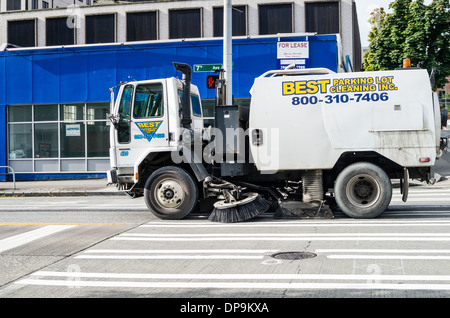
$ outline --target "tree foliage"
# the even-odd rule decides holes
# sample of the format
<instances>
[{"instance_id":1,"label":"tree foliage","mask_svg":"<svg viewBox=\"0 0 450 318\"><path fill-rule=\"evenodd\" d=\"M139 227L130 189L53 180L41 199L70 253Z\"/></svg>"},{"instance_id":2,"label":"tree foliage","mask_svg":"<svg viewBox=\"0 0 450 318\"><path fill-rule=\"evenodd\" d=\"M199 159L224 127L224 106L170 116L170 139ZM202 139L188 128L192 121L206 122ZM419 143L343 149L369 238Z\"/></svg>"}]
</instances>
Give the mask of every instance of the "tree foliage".
<instances>
[{"instance_id":1,"label":"tree foliage","mask_svg":"<svg viewBox=\"0 0 450 318\"><path fill-rule=\"evenodd\" d=\"M394 69L401 67L403 58L409 58L413 67L420 63L422 68L426 68L430 73L433 68L436 69L435 88L443 87L447 81L446 79L450 74L450 0L433 0L429 5L425 5L423 0L394 0L389 6L394 12L388 13L382 8L374 9L369 20L372 26L369 36L369 48L364 55L364 67L366 71Z\"/></svg>"}]
</instances>

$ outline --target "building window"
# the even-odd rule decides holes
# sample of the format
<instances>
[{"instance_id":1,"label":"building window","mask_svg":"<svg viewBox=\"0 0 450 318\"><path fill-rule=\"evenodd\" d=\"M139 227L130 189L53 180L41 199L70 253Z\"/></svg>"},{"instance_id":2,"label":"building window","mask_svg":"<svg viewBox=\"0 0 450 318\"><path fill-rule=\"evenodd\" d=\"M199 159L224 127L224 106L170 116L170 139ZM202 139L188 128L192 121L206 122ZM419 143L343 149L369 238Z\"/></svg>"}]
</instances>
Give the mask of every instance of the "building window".
<instances>
[{"instance_id":1,"label":"building window","mask_svg":"<svg viewBox=\"0 0 450 318\"><path fill-rule=\"evenodd\" d=\"M32 10L38 9L38 0L31 0L32 2Z\"/></svg>"},{"instance_id":2,"label":"building window","mask_svg":"<svg viewBox=\"0 0 450 318\"><path fill-rule=\"evenodd\" d=\"M64 104L59 106L61 110L60 113L60 117L62 121L68 121L83 120L84 116L84 104Z\"/></svg>"},{"instance_id":3,"label":"building window","mask_svg":"<svg viewBox=\"0 0 450 318\"><path fill-rule=\"evenodd\" d=\"M58 119L58 106L56 105L39 105L39 107L35 107L34 110L34 121L57 121ZM14 107L15 108L10 108L12 109L16 108Z\"/></svg>"},{"instance_id":4,"label":"building window","mask_svg":"<svg viewBox=\"0 0 450 318\"><path fill-rule=\"evenodd\" d=\"M19 123L14 125L10 125L8 130L9 142L9 159L22 158L32 158L32 125L28 123Z\"/></svg>"},{"instance_id":5,"label":"building window","mask_svg":"<svg viewBox=\"0 0 450 318\"><path fill-rule=\"evenodd\" d=\"M31 106L25 105L23 106L15 106L14 108L10 108L8 114L8 121L11 122L28 122L32 121L32 110Z\"/></svg>"},{"instance_id":6,"label":"building window","mask_svg":"<svg viewBox=\"0 0 450 318\"><path fill-rule=\"evenodd\" d=\"M65 45L71 45L75 44L74 39L75 38L74 33L75 28L69 28L67 22L68 17L63 17L59 18L46 18L46 46Z\"/></svg>"},{"instance_id":7,"label":"building window","mask_svg":"<svg viewBox=\"0 0 450 318\"><path fill-rule=\"evenodd\" d=\"M279 4L263 5L259 5L259 34L261 35L283 33L293 33L293 11L292 4L288 4Z\"/></svg>"},{"instance_id":8,"label":"building window","mask_svg":"<svg viewBox=\"0 0 450 318\"><path fill-rule=\"evenodd\" d=\"M202 36L201 31L201 9L185 9L181 10L169 10L169 39L186 38L194 38Z\"/></svg>"},{"instance_id":9,"label":"building window","mask_svg":"<svg viewBox=\"0 0 450 318\"><path fill-rule=\"evenodd\" d=\"M335 1L331 2L305 2L305 25L306 32L316 32L319 34L332 34L339 33L339 2Z\"/></svg>"},{"instance_id":10,"label":"building window","mask_svg":"<svg viewBox=\"0 0 450 318\"><path fill-rule=\"evenodd\" d=\"M138 41L153 40L157 40L157 11L152 11L150 12L139 12L127 13L127 41Z\"/></svg>"},{"instance_id":11,"label":"building window","mask_svg":"<svg viewBox=\"0 0 450 318\"><path fill-rule=\"evenodd\" d=\"M7 0L7 5L6 10L9 11L17 10L21 10L21 0Z\"/></svg>"},{"instance_id":12,"label":"building window","mask_svg":"<svg viewBox=\"0 0 450 318\"><path fill-rule=\"evenodd\" d=\"M68 158L85 157L85 122L64 122L60 124L61 126L61 140L60 145L61 157Z\"/></svg>"},{"instance_id":13,"label":"building window","mask_svg":"<svg viewBox=\"0 0 450 318\"><path fill-rule=\"evenodd\" d=\"M34 105L8 106L8 139L9 165L13 167L16 172L41 172L92 171L103 172L109 168L109 133L110 123L108 119L110 103L105 103Z\"/></svg>"},{"instance_id":14,"label":"building window","mask_svg":"<svg viewBox=\"0 0 450 318\"><path fill-rule=\"evenodd\" d=\"M232 36L242 36L247 35L247 6L232 6ZM213 9L213 37L223 37L223 7L217 7Z\"/></svg>"},{"instance_id":15,"label":"building window","mask_svg":"<svg viewBox=\"0 0 450 318\"><path fill-rule=\"evenodd\" d=\"M34 158L58 158L58 123L34 123Z\"/></svg>"},{"instance_id":16,"label":"building window","mask_svg":"<svg viewBox=\"0 0 450 318\"><path fill-rule=\"evenodd\" d=\"M115 42L115 14L109 14L105 15L85 16L86 26L85 30L86 34L86 44L101 43L106 43Z\"/></svg>"},{"instance_id":17,"label":"building window","mask_svg":"<svg viewBox=\"0 0 450 318\"><path fill-rule=\"evenodd\" d=\"M8 43L22 47L35 47L36 36L35 31L36 23L34 19L32 20L8 21Z\"/></svg>"},{"instance_id":18,"label":"building window","mask_svg":"<svg viewBox=\"0 0 450 318\"><path fill-rule=\"evenodd\" d=\"M42 8L44 8L42 9L49 8L49 3L45 1L42 1Z\"/></svg>"},{"instance_id":19,"label":"building window","mask_svg":"<svg viewBox=\"0 0 450 318\"><path fill-rule=\"evenodd\" d=\"M109 132L110 130L109 121L88 121L86 125L87 129L87 135L90 136L87 140L87 157L109 157Z\"/></svg>"},{"instance_id":20,"label":"building window","mask_svg":"<svg viewBox=\"0 0 450 318\"><path fill-rule=\"evenodd\" d=\"M87 158L98 157L109 157L109 147L110 125L109 117L110 113L110 103L88 103L86 106L86 117L87 137Z\"/></svg>"}]
</instances>

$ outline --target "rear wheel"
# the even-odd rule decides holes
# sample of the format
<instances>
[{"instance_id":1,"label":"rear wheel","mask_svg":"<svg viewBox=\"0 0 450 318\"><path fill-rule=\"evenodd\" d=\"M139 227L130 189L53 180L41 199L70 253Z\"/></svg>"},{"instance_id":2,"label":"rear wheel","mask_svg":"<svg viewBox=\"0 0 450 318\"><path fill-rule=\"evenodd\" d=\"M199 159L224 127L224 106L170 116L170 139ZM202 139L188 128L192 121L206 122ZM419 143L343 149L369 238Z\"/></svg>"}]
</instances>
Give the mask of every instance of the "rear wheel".
<instances>
[{"instance_id":1,"label":"rear wheel","mask_svg":"<svg viewBox=\"0 0 450 318\"><path fill-rule=\"evenodd\" d=\"M341 210L347 215L354 218L375 218L387 209L392 197L392 186L389 178L383 170L374 164L362 162L353 164L344 169L337 177L335 185L335 193L336 201Z\"/></svg>"},{"instance_id":2,"label":"rear wheel","mask_svg":"<svg viewBox=\"0 0 450 318\"><path fill-rule=\"evenodd\" d=\"M196 205L198 197L198 188L192 176L183 169L173 166L169 166L158 169L152 173L146 182L144 193L144 198L147 206L153 214L162 219L180 219L192 212Z\"/></svg>"}]
</instances>

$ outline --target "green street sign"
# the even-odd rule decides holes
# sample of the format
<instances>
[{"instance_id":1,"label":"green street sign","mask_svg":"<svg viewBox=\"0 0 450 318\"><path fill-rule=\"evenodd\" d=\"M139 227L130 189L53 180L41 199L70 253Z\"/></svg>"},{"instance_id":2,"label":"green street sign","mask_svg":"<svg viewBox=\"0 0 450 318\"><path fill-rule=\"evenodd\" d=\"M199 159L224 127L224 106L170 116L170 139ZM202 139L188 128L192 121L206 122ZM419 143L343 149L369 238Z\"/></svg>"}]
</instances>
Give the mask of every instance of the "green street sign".
<instances>
[{"instance_id":1,"label":"green street sign","mask_svg":"<svg viewBox=\"0 0 450 318\"><path fill-rule=\"evenodd\" d=\"M222 68L222 64L194 64L194 72L214 72L217 70L223 69Z\"/></svg>"}]
</instances>

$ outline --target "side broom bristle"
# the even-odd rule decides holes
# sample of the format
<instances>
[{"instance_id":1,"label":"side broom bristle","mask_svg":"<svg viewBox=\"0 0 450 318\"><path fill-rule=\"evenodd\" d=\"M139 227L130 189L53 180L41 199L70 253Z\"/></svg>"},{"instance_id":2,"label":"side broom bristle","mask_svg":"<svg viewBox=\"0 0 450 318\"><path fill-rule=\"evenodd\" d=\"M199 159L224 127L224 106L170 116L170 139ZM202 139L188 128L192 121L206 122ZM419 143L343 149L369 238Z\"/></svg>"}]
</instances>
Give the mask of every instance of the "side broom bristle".
<instances>
[{"instance_id":1,"label":"side broom bristle","mask_svg":"<svg viewBox=\"0 0 450 318\"><path fill-rule=\"evenodd\" d=\"M214 222L230 223L234 223L248 220L267 211L269 208L269 204L262 198L257 195L253 194L253 197L248 197L240 201L236 202L232 205L227 206L220 201L221 204L215 204L212 212L208 219Z\"/></svg>"}]
</instances>

